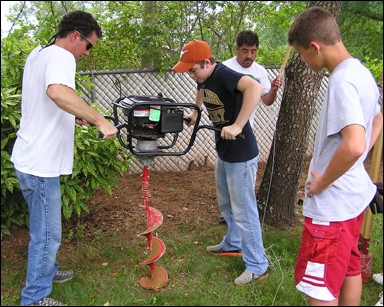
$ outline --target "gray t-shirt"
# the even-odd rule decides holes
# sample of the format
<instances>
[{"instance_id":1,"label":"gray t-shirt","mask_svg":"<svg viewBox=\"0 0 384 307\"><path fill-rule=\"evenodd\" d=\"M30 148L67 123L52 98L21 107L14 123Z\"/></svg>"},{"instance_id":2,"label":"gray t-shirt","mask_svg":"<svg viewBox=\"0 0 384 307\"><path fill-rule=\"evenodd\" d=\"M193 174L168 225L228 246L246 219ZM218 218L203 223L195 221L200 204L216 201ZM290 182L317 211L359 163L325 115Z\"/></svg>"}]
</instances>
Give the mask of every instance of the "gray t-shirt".
<instances>
[{"instance_id":1,"label":"gray t-shirt","mask_svg":"<svg viewBox=\"0 0 384 307\"><path fill-rule=\"evenodd\" d=\"M379 92L375 81L369 70L356 59L347 59L338 65L330 77L325 100L323 104L317 132L314 153L309 169L308 180L312 178L310 171L314 170L321 175L325 170L342 139L340 131L347 126L355 124L364 126L367 146L366 151L354 165L343 175L334 182L332 186L323 192L305 199L303 212L304 216L323 221L345 221L359 216L367 207L375 194L376 189L364 167L363 163L367 156L372 131L373 119L380 112L379 97Z\"/></svg>"}]
</instances>

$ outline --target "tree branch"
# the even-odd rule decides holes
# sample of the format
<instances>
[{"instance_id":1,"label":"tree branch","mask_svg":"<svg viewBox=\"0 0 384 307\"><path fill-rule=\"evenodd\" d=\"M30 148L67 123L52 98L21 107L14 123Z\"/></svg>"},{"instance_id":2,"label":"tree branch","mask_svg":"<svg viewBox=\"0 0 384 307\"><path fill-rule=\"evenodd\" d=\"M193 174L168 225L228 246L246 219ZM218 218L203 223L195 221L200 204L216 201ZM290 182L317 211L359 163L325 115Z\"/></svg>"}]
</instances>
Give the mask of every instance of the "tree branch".
<instances>
[{"instance_id":1,"label":"tree branch","mask_svg":"<svg viewBox=\"0 0 384 307\"><path fill-rule=\"evenodd\" d=\"M9 29L9 34L11 34L14 26L15 26L21 15L23 11L26 4L26 0L25 2L24 0L23 5L18 14L18 15L12 25L10 31Z\"/></svg>"}]
</instances>

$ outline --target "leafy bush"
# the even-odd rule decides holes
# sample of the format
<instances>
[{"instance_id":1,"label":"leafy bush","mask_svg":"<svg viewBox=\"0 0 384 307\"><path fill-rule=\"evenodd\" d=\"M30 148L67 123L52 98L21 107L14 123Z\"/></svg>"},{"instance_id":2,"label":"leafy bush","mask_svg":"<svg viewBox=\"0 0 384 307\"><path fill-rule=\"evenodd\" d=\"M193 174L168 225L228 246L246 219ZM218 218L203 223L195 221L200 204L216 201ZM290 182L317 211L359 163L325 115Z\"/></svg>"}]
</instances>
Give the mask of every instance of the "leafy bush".
<instances>
[{"instance_id":1,"label":"leafy bush","mask_svg":"<svg viewBox=\"0 0 384 307\"><path fill-rule=\"evenodd\" d=\"M21 96L15 88L7 89L2 88L1 91L1 189L2 193L1 202L1 239L4 233L9 235L9 227L14 223L20 225L26 223L28 226L28 219L26 215L28 208L24 205L24 201L18 185L18 180L17 180L13 165L10 161L10 157L16 136L16 132L20 118L20 104Z\"/></svg>"},{"instance_id":2,"label":"leafy bush","mask_svg":"<svg viewBox=\"0 0 384 307\"><path fill-rule=\"evenodd\" d=\"M107 190L110 196L112 193L111 185L117 186L118 174L123 175L126 171L129 165L130 156L123 150L117 139L102 141L96 137L98 130L93 127L87 127L76 125L75 134L74 163L74 169L72 175L60 176L61 186L63 213L66 218L69 219L74 208L79 216L82 209L89 213L88 206L81 200L89 199L97 188L102 188ZM93 104L92 107L97 108Z\"/></svg>"},{"instance_id":3,"label":"leafy bush","mask_svg":"<svg viewBox=\"0 0 384 307\"><path fill-rule=\"evenodd\" d=\"M1 197L1 239L4 234L9 234L9 229L12 224L26 224L28 227L28 210L19 187L13 165L9 160L16 137L16 131L18 130L21 113L20 107L21 101L21 85L23 69L26 58L33 47L26 38L22 39L13 37L9 37L2 40L1 51Z\"/></svg>"}]
</instances>

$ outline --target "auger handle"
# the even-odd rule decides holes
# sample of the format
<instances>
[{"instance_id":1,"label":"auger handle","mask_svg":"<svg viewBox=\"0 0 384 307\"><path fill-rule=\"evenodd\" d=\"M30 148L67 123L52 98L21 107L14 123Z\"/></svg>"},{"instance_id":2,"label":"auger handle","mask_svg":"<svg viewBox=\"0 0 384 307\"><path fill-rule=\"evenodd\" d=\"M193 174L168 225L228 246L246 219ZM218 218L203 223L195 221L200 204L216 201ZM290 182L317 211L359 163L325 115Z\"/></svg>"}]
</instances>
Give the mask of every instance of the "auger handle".
<instances>
[{"instance_id":1,"label":"auger handle","mask_svg":"<svg viewBox=\"0 0 384 307\"><path fill-rule=\"evenodd\" d=\"M96 138L98 138L102 139L104 136L104 134L100 131L96 134ZM109 119L115 121L115 118L111 116L105 115L104 117L105 119ZM115 126L119 131L122 127L123 129L122 125L124 124L119 125ZM89 124L92 126L94 126L94 124Z\"/></svg>"},{"instance_id":2,"label":"auger handle","mask_svg":"<svg viewBox=\"0 0 384 307\"><path fill-rule=\"evenodd\" d=\"M216 127L205 125L201 125L203 126L199 126L198 129L208 129L213 130L219 132L221 132L222 129ZM241 133L236 136L236 139L243 138L241 139L245 139L245 135ZM184 121L188 123L192 122L191 121L191 118L183 118Z\"/></svg>"},{"instance_id":3,"label":"auger handle","mask_svg":"<svg viewBox=\"0 0 384 307\"><path fill-rule=\"evenodd\" d=\"M201 125L203 126L198 127L198 129L207 129L219 132L223 131L222 130L221 128L205 125ZM242 138L240 139L245 139L245 135L242 133L241 133L237 135L236 138L237 139Z\"/></svg>"},{"instance_id":4,"label":"auger handle","mask_svg":"<svg viewBox=\"0 0 384 307\"><path fill-rule=\"evenodd\" d=\"M96 137L101 139L102 137L103 139L104 135L100 130L96 135ZM114 117L110 116L103 116L107 119L114 120ZM95 126L94 124L90 123L87 124L92 127ZM76 116L76 120L82 120L81 118L77 117ZM118 129L124 128L122 127L118 128L118 126L121 126L119 125L115 127Z\"/></svg>"}]
</instances>

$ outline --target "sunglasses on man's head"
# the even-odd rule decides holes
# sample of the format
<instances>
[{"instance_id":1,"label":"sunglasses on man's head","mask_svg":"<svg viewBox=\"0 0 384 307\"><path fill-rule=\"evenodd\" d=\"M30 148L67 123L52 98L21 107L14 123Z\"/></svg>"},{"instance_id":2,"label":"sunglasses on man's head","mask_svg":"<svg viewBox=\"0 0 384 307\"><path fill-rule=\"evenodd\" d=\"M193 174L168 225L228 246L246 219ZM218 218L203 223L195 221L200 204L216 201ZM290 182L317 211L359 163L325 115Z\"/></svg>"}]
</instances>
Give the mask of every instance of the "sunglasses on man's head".
<instances>
[{"instance_id":1,"label":"sunglasses on man's head","mask_svg":"<svg viewBox=\"0 0 384 307\"><path fill-rule=\"evenodd\" d=\"M73 32L78 32L82 38L88 42L88 44L86 48L87 51L91 49L93 46L93 44L86 38L78 31L77 30L73 30Z\"/></svg>"}]
</instances>

